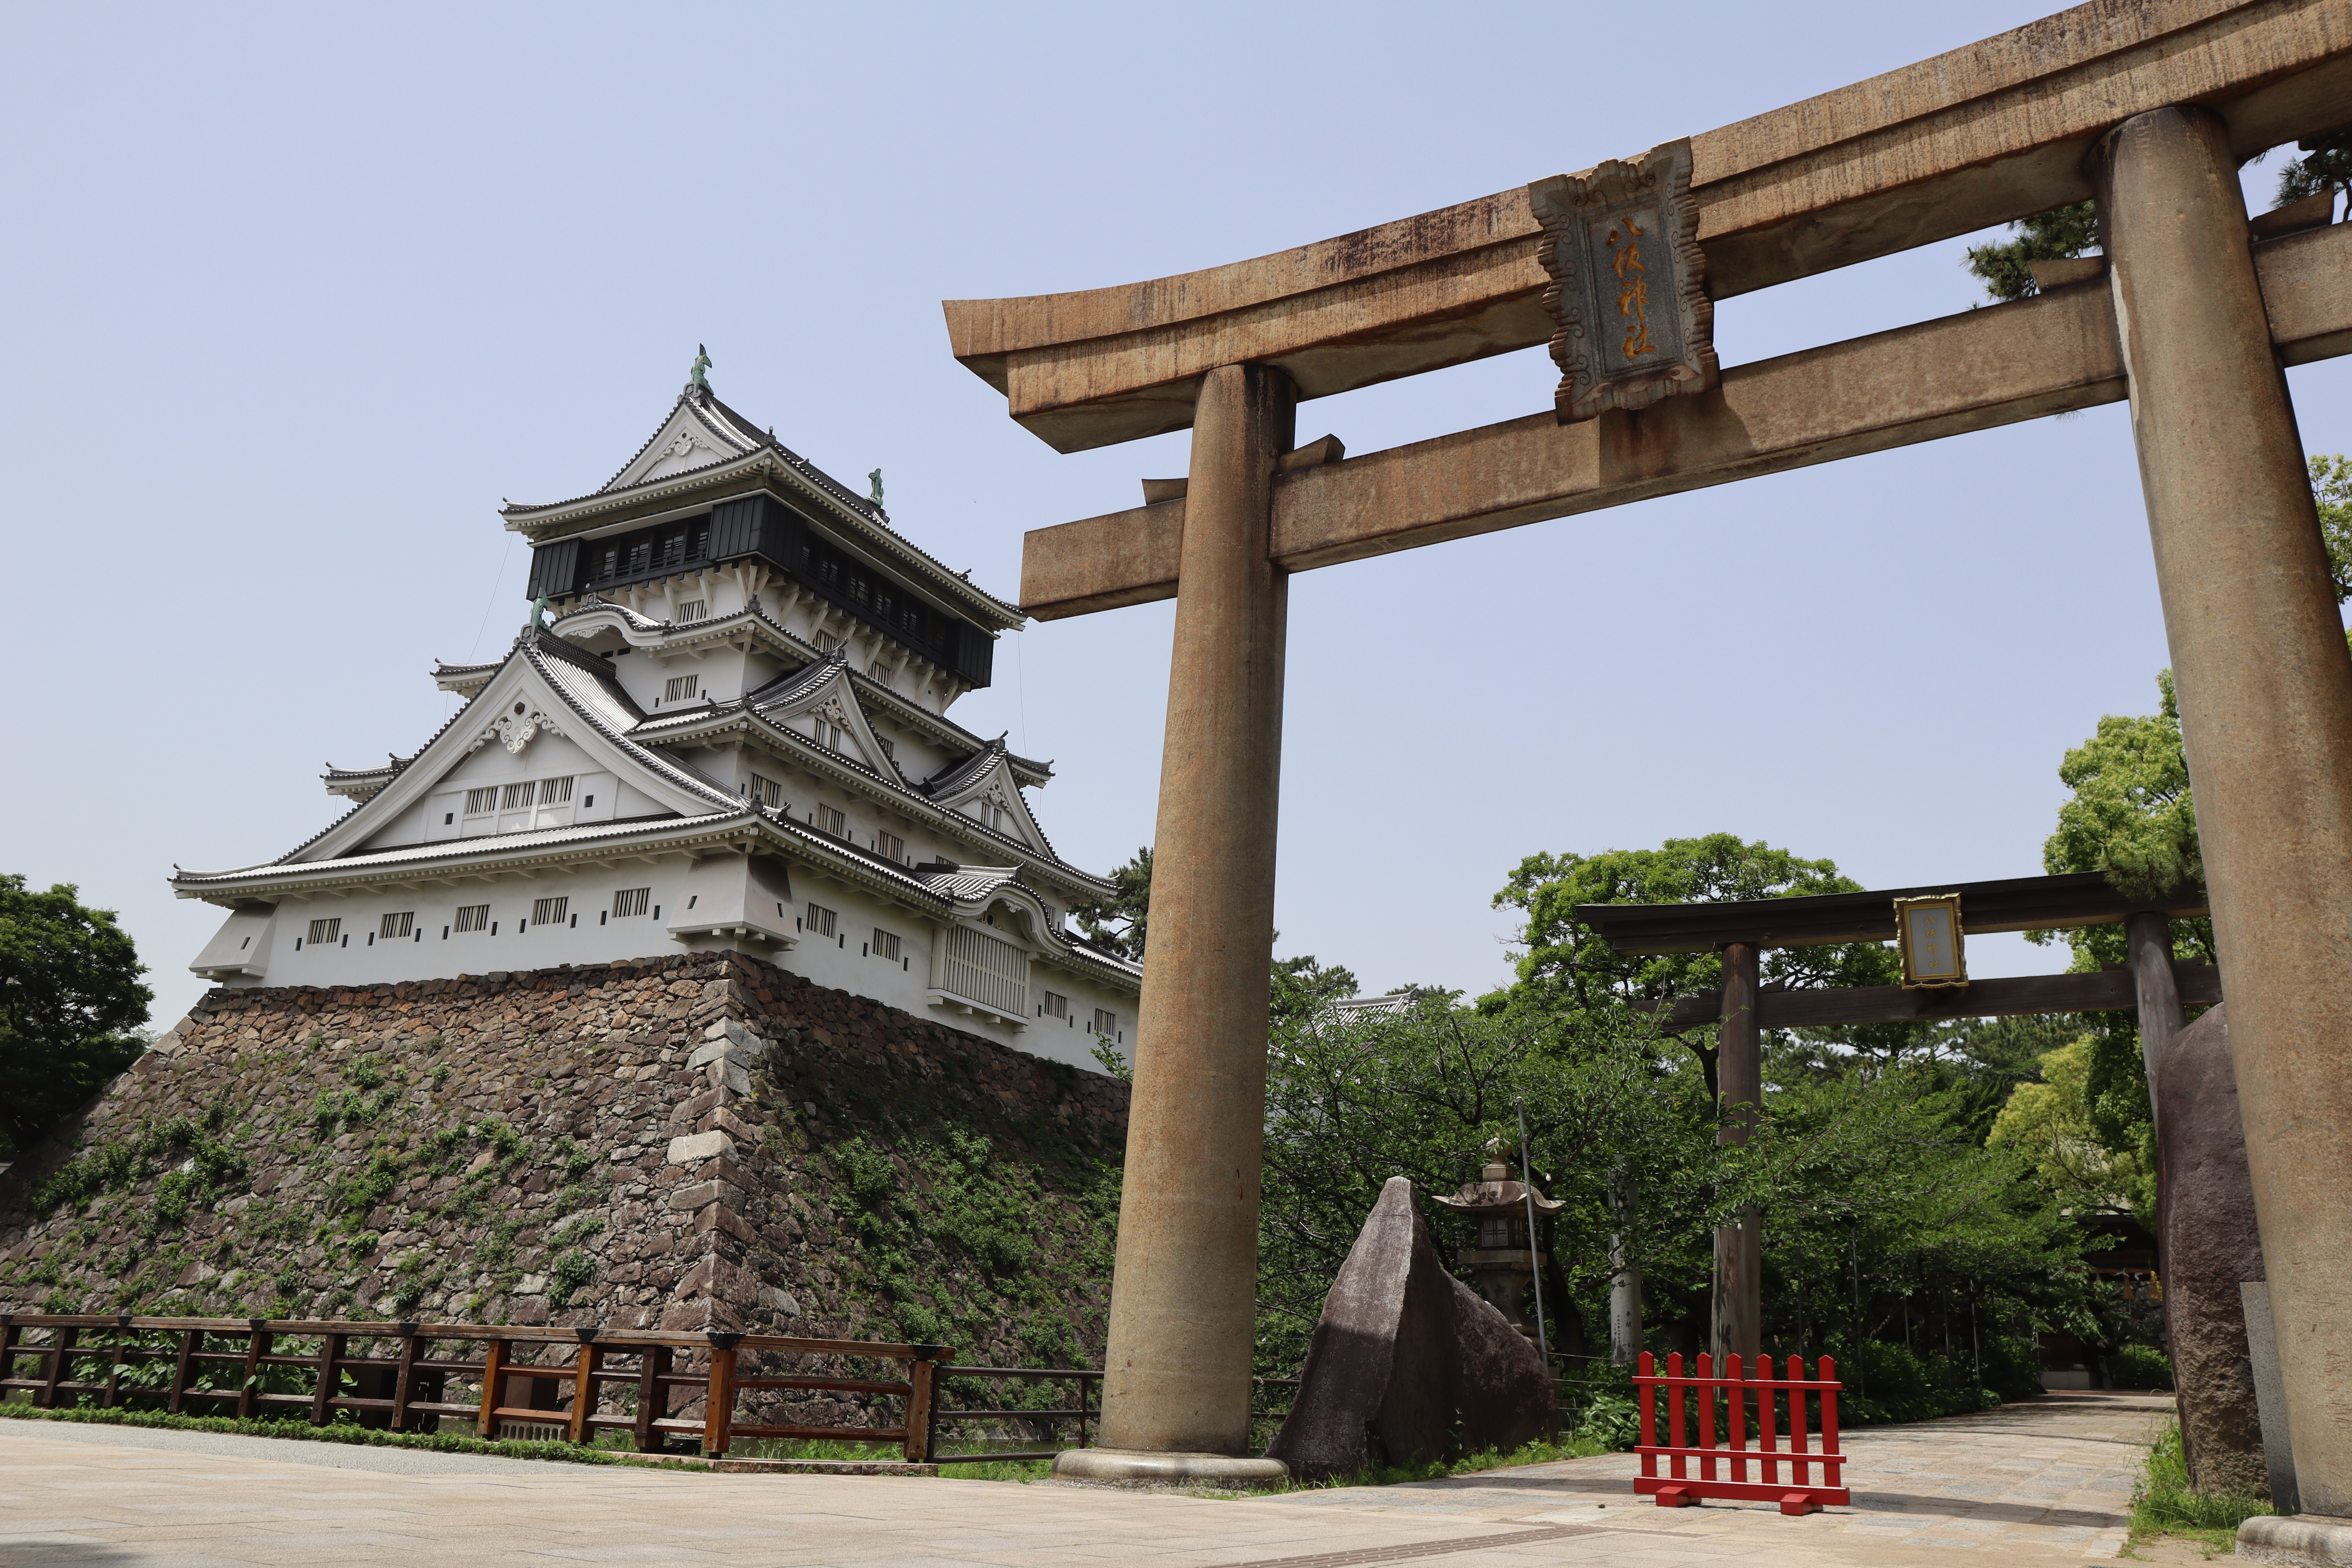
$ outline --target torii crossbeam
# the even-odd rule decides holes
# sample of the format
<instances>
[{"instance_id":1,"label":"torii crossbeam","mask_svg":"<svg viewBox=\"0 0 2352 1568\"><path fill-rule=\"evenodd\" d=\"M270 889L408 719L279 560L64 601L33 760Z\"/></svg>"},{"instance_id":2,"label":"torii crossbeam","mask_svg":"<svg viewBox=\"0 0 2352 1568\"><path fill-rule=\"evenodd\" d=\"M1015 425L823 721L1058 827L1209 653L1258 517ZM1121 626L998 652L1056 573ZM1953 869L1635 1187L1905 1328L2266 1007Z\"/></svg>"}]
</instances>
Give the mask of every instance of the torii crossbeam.
<instances>
[{"instance_id":1,"label":"torii crossbeam","mask_svg":"<svg viewBox=\"0 0 2352 1568\"><path fill-rule=\"evenodd\" d=\"M1695 234L1708 298L1720 300L2095 196L2106 242L2104 274L2022 300L1755 363L1692 375L1656 401L1567 423L1554 411L1342 461L1333 443L1297 448L1293 414L1304 400L1551 341L1565 370L1588 374L1579 334L1609 300L1576 302L1564 263L1580 203L1629 188L1629 165L1610 165L1224 268L1082 293L946 304L955 355L1006 395L1013 417L1063 452L1192 427L1191 470L1179 496L1027 535L1023 607L1045 619L1178 598L1137 1073L1107 1355L1102 1448L1063 1457L1065 1475L1248 1475L1247 1431L1287 574L2128 397L2189 754L2305 1510L2352 1516L2352 1022L2337 999L2352 930L2352 676L2282 366L2352 352L2352 226L2287 210L2248 224L2236 161L2352 119L2352 0L2096 0L2007 34L1652 153L1688 160L1654 210ZM1754 1236L1740 1264L1749 1299L1728 1348L1754 1350Z\"/></svg>"}]
</instances>

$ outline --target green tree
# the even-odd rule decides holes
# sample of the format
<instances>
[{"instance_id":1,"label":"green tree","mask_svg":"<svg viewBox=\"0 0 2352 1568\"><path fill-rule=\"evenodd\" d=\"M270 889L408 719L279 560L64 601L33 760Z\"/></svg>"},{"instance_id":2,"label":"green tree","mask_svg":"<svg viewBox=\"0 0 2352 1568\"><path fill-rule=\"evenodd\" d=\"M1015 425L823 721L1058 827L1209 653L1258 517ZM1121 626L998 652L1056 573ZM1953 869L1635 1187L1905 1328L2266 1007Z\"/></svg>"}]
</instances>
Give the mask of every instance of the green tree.
<instances>
[{"instance_id":1,"label":"green tree","mask_svg":"<svg viewBox=\"0 0 2352 1568\"><path fill-rule=\"evenodd\" d=\"M0 874L0 1152L22 1152L135 1060L145 1047L136 1032L148 1019L152 992L137 979L145 971L112 912L84 908L73 885L58 884L43 893L30 890L21 874Z\"/></svg>"},{"instance_id":2,"label":"green tree","mask_svg":"<svg viewBox=\"0 0 2352 1568\"><path fill-rule=\"evenodd\" d=\"M2074 258L2099 247L2101 243L2099 220L2095 203L2083 201L2021 219L2008 226L2016 238L1970 247L1966 251L1965 268L1981 281L1993 300L2005 302L2026 298L2039 292L2029 266L2033 261Z\"/></svg>"},{"instance_id":3,"label":"green tree","mask_svg":"<svg viewBox=\"0 0 2352 1568\"><path fill-rule=\"evenodd\" d=\"M2160 708L2153 716L2103 716L2095 735L2063 757L2058 773L2071 792L2043 853L2044 868L2053 874L2099 871L2127 896L2150 898L2205 880L2174 684L2169 670L2158 673ZM2136 1017L2126 1011L2084 1015L2088 1046L2082 1095L2089 1123L2108 1152L2135 1161L2141 1173L2154 1170L2154 1130ZM2128 962L2126 931L2120 924L2029 934L2029 940L2046 943L2062 935L2074 952L2073 971L2088 972ZM2218 961L2211 921L2202 918L2171 923L2175 958ZM2123 1188L2144 1220L2153 1217L2153 1184L2144 1178Z\"/></svg>"},{"instance_id":4,"label":"green tree","mask_svg":"<svg viewBox=\"0 0 2352 1568\"><path fill-rule=\"evenodd\" d=\"M1669 839L1656 850L1612 850L1591 856L1542 853L1524 858L1491 902L1524 914L1513 1004L1548 1012L1617 1004L1656 1004L1723 985L1718 953L1621 954L1575 913L1580 905L1754 900L1864 890L1827 859L1805 859L1766 844L1720 833L1695 838ZM1885 943L1857 943L1770 950L1763 963L1764 982L1791 988L1892 984L1899 979L1899 961ZM1820 1033L1820 1040L1880 1056L1896 1055L1920 1033L1914 1026L1875 1026ZM1685 1036L1712 1089L1716 1050L1706 1038Z\"/></svg>"},{"instance_id":5,"label":"green tree","mask_svg":"<svg viewBox=\"0 0 2352 1568\"><path fill-rule=\"evenodd\" d=\"M2352 598L2352 460L2344 454L2310 454L2307 458L2309 475L2339 605Z\"/></svg>"},{"instance_id":6,"label":"green tree","mask_svg":"<svg viewBox=\"0 0 2352 1568\"><path fill-rule=\"evenodd\" d=\"M2307 156L2289 162L2282 170L2275 197L2278 205L2328 191L2340 190L2352 184L2352 125L2299 142L2299 147Z\"/></svg>"},{"instance_id":7,"label":"green tree","mask_svg":"<svg viewBox=\"0 0 2352 1568\"><path fill-rule=\"evenodd\" d=\"M1324 965L1312 954L1274 961L1271 968L1271 1026L1277 1030L1287 1025L1304 1022L1331 1002L1357 995L1360 984L1352 972L1340 964Z\"/></svg>"},{"instance_id":8,"label":"green tree","mask_svg":"<svg viewBox=\"0 0 2352 1568\"><path fill-rule=\"evenodd\" d=\"M1148 845L1109 874L1114 890L1105 898L1074 902L1069 912L1087 939L1121 957L1139 962L1145 952L1153 851Z\"/></svg>"}]
</instances>

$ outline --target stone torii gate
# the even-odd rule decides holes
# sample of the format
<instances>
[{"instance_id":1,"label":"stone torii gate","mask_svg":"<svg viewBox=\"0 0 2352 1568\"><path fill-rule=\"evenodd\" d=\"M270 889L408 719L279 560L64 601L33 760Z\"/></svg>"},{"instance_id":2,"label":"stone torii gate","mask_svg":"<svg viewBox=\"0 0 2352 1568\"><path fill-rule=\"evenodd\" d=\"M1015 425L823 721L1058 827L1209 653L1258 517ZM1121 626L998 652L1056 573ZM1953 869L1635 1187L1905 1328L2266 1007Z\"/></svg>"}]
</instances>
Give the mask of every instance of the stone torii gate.
<instances>
[{"instance_id":1,"label":"stone torii gate","mask_svg":"<svg viewBox=\"0 0 2352 1568\"><path fill-rule=\"evenodd\" d=\"M1147 487L1146 505L1028 534L1021 599L1041 620L1178 598L1135 1092L1113 1290L1100 1448L1064 1457L1061 1472L1099 1477L1233 1474L1247 1436L1287 574L1294 572L2128 398L2199 811L2304 1509L2352 1516L2352 1088L2340 1069L2352 1033L2335 984L2352 945L2352 679L2282 366L2352 352L2352 226L2286 211L2248 225L2235 163L2352 116L2352 0L2097 0L1979 44L1617 163L1248 261L1117 289L945 305L955 355L1007 396L1012 417L1066 453L1191 426L1188 479ZM2105 274L2028 299L1719 372L1707 343L1708 303L2095 196L2104 217ZM1297 402L1551 341L1566 372L1558 410L1343 460L1337 441L1296 442ZM1641 310L1619 242L1638 250L1670 374L1635 374L1653 344L1614 332Z\"/></svg>"}]
</instances>

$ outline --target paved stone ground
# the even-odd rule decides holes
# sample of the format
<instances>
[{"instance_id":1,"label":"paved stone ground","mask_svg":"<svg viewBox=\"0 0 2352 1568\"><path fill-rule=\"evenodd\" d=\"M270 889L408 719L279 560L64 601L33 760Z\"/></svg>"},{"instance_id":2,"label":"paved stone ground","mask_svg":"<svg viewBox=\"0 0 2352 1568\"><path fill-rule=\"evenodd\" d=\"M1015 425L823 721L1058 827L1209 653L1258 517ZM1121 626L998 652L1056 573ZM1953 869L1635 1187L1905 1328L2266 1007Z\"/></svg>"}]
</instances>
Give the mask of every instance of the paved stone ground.
<instances>
[{"instance_id":1,"label":"paved stone ground","mask_svg":"<svg viewBox=\"0 0 2352 1568\"><path fill-rule=\"evenodd\" d=\"M2005 1564L2078 1563L2118 1552L2132 1480L2171 1403L2164 1395L2069 1394L1968 1417L1848 1434L1853 1506L1789 1520L1767 1504L1660 1510L1633 1496L1631 1458L1615 1455L1402 1487L1333 1489L1240 1500L947 1479L730 1476L570 1466L105 1427L0 1421L0 1568L34 1564L201 1568L360 1561L475 1561L510 1564L724 1564L1044 1568L1147 1562L1168 1568L1320 1568L1411 1561L1448 1568L1570 1563L1607 1568L1702 1564L1738 1568L1960 1568L1950 1554L1966 1551Z\"/></svg>"}]
</instances>

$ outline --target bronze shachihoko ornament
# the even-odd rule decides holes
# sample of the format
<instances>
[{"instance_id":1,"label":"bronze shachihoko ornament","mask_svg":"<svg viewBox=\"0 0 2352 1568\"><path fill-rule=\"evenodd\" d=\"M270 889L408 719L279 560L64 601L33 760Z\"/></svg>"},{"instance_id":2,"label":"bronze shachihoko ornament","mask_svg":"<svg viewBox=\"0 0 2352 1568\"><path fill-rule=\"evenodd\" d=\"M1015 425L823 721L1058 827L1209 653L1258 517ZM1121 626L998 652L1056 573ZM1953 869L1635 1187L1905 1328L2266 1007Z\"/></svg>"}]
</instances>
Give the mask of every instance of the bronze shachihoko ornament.
<instances>
[{"instance_id":1,"label":"bronze shachihoko ornament","mask_svg":"<svg viewBox=\"0 0 2352 1568\"><path fill-rule=\"evenodd\" d=\"M1609 409L1640 409L1668 396L1701 393L1716 386L1720 375L1711 341L1712 306L1704 290L1704 257L1696 242L1697 209L1690 195L1691 153L1687 139L1663 144L1632 162L1606 161L1587 174L1553 176L1528 185L1533 211L1543 230L1538 256L1552 279L1543 296L1557 329L1549 348L1563 374L1555 395L1560 423L1590 419Z\"/></svg>"}]
</instances>

